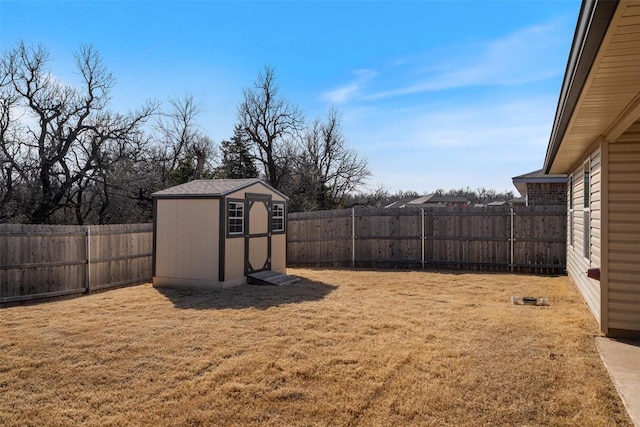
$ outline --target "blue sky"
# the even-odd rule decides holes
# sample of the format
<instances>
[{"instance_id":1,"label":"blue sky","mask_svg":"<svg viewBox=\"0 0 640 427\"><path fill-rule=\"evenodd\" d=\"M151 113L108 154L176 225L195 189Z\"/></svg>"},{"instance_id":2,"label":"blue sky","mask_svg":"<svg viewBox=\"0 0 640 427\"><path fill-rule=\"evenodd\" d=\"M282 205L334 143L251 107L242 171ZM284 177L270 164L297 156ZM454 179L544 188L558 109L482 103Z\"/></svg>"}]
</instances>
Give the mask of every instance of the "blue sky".
<instances>
[{"instance_id":1,"label":"blue sky","mask_svg":"<svg viewBox=\"0 0 640 427\"><path fill-rule=\"evenodd\" d=\"M282 94L302 109L308 119L323 117L332 104L342 112L344 133L350 146L366 157L371 170L370 187L381 185L389 191L412 190L424 193L440 188L480 187L515 191L510 177L541 168L580 5L579 0L531 1L258 1L64 1L0 0L0 51L9 50L18 40L43 44L52 53L51 73L70 84L77 80L73 67L73 54L82 44L93 44L118 82L112 93L112 108L122 112L135 109L147 99L165 100L191 93L203 108L199 122L216 143L231 136L243 88L250 87L265 64L274 67Z\"/></svg>"}]
</instances>

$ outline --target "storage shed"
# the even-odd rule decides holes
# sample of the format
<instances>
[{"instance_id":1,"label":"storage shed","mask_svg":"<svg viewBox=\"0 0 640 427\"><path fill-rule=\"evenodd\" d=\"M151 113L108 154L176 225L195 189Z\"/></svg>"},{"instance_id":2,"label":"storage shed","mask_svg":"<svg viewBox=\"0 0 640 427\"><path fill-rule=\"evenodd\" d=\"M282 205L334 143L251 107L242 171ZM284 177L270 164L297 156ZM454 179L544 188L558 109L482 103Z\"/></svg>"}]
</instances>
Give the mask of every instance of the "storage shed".
<instances>
[{"instance_id":1,"label":"storage shed","mask_svg":"<svg viewBox=\"0 0 640 427\"><path fill-rule=\"evenodd\" d=\"M152 194L154 214L153 271L153 286L192 286L214 288L224 288L245 284L248 274L269 270L286 275L286 227L287 197L259 179L218 179L214 180L197 180L160 191Z\"/></svg>"}]
</instances>

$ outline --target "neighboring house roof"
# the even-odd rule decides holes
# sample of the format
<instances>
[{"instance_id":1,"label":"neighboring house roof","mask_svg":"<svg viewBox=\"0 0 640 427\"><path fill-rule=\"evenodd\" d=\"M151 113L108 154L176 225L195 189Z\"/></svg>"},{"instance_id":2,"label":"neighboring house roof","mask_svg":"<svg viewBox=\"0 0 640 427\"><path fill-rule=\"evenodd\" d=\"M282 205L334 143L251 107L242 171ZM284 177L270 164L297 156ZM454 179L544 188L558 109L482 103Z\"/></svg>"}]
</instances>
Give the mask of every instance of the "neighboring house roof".
<instances>
[{"instance_id":1,"label":"neighboring house roof","mask_svg":"<svg viewBox=\"0 0 640 427\"><path fill-rule=\"evenodd\" d=\"M411 200L412 199L403 199L394 202L390 204L385 206L385 208L400 208L405 206L407 202Z\"/></svg>"},{"instance_id":2,"label":"neighboring house roof","mask_svg":"<svg viewBox=\"0 0 640 427\"><path fill-rule=\"evenodd\" d=\"M452 204L469 204L470 202L467 198L463 197L429 194L415 199L406 199L395 202L384 207L387 208L395 208L418 207Z\"/></svg>"},{"instance_id":3,"label":"neighboring house roof","mask_svg":"<svg viewBox=\"0 0 640 427\"><path fill-rule=\"evenodd\" d=\"M493 207L499 207L512 205L517 204L525 204L526 202L526 198L524 197L519 197L507 201L503 200L490 202L486 204L480 206Z\"/></svg>"},{"instance_id":4,"label":"neighboring house roof","mask_svg":"<svg viewBox=\"0 0 640 427\"><path fill-rule=\"evenodd\" d=\"M451 196L430 194L407 202L407 205L417 205L432 204L455 203L469 203L468 199L463 197Z\"/></svg>"},{"instance_id":5,"label":"neighboring house roof","mask_svg":"<svg viewBox=\"0 0 640 427\"><path fill-rule=\"evenodd\" d=\"M521 175L512 178L513 183L516 188L521 195L524 196L527 194L527 183L567 183L567 176L564 174L547 174L543 173L542 168L538 170Z\"/></svg>"},{"instance_id":6,"label":"neighboring house roof","mask_svg":"<svg viewBox=\"0 0 640 427\"><path fill-rule=\"evenodd\" d=\"M196 180L175 186L153 193L151 196L155 198L212 198L218 198L250 186L256 184L260 184L266 187L272 191L286 198L286 196L258 178L252 178L250 179L224 179Z\"/></svg>"},{"instance_id":7,"label":"neighboring house roof","mask_svg":"<svg viewBox=\"0 0 640 427\"><path fill-rule=\"evenodd\" d=\"M640 92L640 74L635 67L625 67L612 71L611 64L626 63L632 64L640 60L640 50L635 41L628 42L628 35L640 31L636 11L639 2L626 2L595 0L586 0L582 4L565 74L543 168L544 173L565 173L599 137L603 137L607 141L614 141L639 117L640 107L637 96ZM624 25L625 32L614 31Z\"/></svg>"}]
</instances>

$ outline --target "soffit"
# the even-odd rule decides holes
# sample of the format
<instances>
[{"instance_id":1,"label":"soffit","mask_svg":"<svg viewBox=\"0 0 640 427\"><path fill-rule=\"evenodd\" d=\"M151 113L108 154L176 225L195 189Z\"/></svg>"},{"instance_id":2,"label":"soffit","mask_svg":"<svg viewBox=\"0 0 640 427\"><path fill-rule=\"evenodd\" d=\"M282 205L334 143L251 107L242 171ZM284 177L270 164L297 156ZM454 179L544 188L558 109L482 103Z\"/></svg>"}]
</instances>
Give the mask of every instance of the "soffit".
<instances>
[{"instance_id":1,"label":"soffit","mask_svg":"<svg viewBox=\"0 0 640 427\"><path fill-rule=\"evenodd\" d=\"M550 169L549 173L568 173L576 162L580 160L587 149L602 136L606 139L608 135L617 135L637 119L640 115L640 0L621 2L617 9L594 61L567 128L566 132Z\"/></svg>"}]
</instances>

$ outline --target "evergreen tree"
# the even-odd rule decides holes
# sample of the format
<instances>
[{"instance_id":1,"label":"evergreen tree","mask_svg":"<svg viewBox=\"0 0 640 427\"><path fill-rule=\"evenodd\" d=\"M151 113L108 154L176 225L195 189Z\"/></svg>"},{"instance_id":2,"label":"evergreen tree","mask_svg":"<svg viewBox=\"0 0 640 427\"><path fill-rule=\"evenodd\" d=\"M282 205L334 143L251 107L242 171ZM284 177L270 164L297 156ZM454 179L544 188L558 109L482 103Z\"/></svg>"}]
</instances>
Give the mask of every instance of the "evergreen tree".
<instances>
[{"instance_id":1,"label":"evergreen tree","mask_svg":"<svg viewBox=\"0 0 640 427\"><path fill-rule=\"evenodd\" d=\"M236 125L234 129L234 136L229 140L225 140L221 142L222 159L221 165L216 169L216 178L254 178L258 176L257 168L250 150L250 142L244 133L240 125Z\"/></svg>"}]
</instances>

